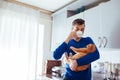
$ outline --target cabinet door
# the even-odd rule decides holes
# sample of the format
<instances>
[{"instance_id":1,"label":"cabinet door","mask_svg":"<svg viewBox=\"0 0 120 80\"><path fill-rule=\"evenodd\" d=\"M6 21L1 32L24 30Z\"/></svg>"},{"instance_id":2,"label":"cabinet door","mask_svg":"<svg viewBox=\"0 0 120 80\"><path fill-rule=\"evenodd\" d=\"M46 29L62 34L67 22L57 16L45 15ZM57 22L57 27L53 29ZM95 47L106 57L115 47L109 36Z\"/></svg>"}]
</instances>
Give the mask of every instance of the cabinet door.
<instances>
[{"instance_id":1,"label":"cabinet door","mask_svg":"<svg viewBox=\"0 0 120 80\"><path fill-rule=\"evenodd\" d=\"M120 5L119 6L120 0L112 0L110 1L100 5L101 22L102 26L101 24L102 29L101 34L104 38L104 35L107 39L107 43L106 48L120 48L120 9L119 11Z\"/></svg>"},{"instance_id":2,"label":"cabinet door","mask_svg":"<svg viewBox=\"0 0 120 80\"><path fill-rule=\"evenodd\" d=\"M94 42L97 46L98 48L99 46L98 38L100 37L100 29L101 31L100 24L100 15L99 6L97 6L95 7L87 10L84 12L85 26L86 24L85 29L84 36L88 36L92 38Z\"/></svg>"},{"instance_id":3,"label":"cabinet door","mask_svg":"<svg viewBox=\"0 0 120 80\"><path fill-rule=\"evenodd\" d=\"M54 16L53 15L53 19L52 32L52 40L51 47L51 51L53 51L65 40L66 36L65 33L66 35L66 13L65 12Z\"/></svg>"}]
</instances>

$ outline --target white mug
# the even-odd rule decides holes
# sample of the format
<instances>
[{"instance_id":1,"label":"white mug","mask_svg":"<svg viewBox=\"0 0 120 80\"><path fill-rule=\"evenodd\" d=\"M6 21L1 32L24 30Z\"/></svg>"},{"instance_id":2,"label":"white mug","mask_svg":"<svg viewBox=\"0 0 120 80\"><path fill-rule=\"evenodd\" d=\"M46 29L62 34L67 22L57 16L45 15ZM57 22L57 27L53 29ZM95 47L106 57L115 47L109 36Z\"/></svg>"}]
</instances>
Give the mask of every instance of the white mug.
<instances>
[{"instance_id":1,"label":"white mug","mask_svg":"<svg viewBox=\"0 0 120 80\"><path fill-rule=\"evenodd\" d=\"M80 30L76 32L76 34L78 37L82 37L83 34L82 31L81 32Z\"/></svg>"}]
</instances>

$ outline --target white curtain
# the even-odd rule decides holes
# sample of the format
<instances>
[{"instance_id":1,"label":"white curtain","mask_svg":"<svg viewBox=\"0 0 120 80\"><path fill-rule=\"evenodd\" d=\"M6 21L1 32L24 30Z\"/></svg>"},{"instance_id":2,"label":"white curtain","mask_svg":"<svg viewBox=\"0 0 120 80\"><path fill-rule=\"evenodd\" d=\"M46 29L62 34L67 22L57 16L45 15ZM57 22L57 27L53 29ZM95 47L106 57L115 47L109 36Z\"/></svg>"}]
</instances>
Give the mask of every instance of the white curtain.
<instances>
[{"instance_id":1,"label":"white curtain","mask_svg":"<svg viewBox=\"0 0 120 80\"><path fill-rule=\"evenodd\" d=\"M39 25L39 17L40 13L39 12L32 9L27 8L22 6L11 3L6 2L4 1L0 1L0 80L35 80L36 70L36 61L37 49Z\"/></svg>"}]
</instances>

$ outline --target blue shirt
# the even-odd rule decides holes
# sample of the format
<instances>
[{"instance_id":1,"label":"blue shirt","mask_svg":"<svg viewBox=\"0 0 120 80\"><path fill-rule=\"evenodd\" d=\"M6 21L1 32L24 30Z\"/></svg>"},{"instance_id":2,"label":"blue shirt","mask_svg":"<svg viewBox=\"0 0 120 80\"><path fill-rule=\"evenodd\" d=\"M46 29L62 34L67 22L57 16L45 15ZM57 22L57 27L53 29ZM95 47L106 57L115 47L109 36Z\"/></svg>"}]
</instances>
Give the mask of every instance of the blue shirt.
<instances>
[{"instance_id":1,"label":"blue shirt","mask_svg":"<svg viewBox=\"0 0 120 80\"><path fill-rule=\"evenodd\" d=\"M70 52L74 55L75 54L70 48L70 46L72 46L76 48L81 48L85 47L89 44L92 43L90 44L94 44L93 40L89 37L83 38L83 37L79 40L81 41L76 41L73 39L71 39L68 43L67 45L64 41L58 48L57 47L53 54L53 56L56 60L60 59L65 52L68 53L68 56ZM92 77L91 72L91 64L89 68L83 71L80 71L76 72L71 70L68 64L66 64L66 71L65 75L68 79L69 77L69 80L91 80L91 75ZM76 60L78 65L79 66L80 66L84 65L89 64L94 61L98 59L99 59L100 55L99 57L99 52L96 46L96 51L87 55L86 55L83 57Z\"/></svg>"}]
</instances>

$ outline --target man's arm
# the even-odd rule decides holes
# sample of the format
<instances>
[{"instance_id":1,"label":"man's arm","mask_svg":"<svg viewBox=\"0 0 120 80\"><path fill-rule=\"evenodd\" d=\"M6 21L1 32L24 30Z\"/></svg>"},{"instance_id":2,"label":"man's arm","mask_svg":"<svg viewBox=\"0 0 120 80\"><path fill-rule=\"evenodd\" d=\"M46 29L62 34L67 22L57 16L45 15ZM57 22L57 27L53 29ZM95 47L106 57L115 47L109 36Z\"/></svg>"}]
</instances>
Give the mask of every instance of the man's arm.
<instances>
[{"instance_id":1,"label":"man's arm","mask_svg":"<svg viewBox=\"0 0 120 80\"><path fill-rule=\"evenodd\" d=\"M72 30L69 34L64 42L54 51L53 56L55 59L60 59L63 53L66 52L66 51L68 47L69 46L67 46L69 42L73 37L74 34L76 34L76 31L74 30Z\"/></svg>"},{"instance_id":2,"label":"man's arm","mask_svg":"<svg viewBox=\"0 0 120 80\"><path fill-rule=\"evenodd\" d=\"M64 42L57 48L56 49L53 53L54 60L55 59L57 60L61 58L63 54L66 50L67 48L67 44Z\"/></svg>"},{"instance_id":3,"label":"man's arm","mask_svg":"<svg viewBox=\"0 0 120 80\"><path fill-rule=\"evenodd\" d=\"M83 57L76 60L79 67L80 66L85 65L90 63L100 58L100 56L98 50L96 48L96 51L92 53L88 54Z\"/></svg>"},{"instance_id":4,"label":"man's arm","mask_svg":"<svg viewBox=\"0 0 120 80\"><path fill-rule=\"evenodd\" d=\"M100 58L99 52L97 48L97 46L95 52L93 52L84 56L85 57L80 58L76 60L78 65L79 66L88 64ZM89 37L87 39L88 44L94 44L93 40Z\"/></svg>"}]
</instances>

